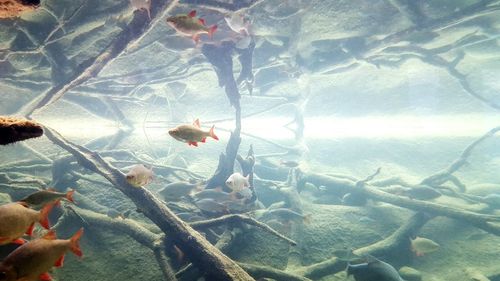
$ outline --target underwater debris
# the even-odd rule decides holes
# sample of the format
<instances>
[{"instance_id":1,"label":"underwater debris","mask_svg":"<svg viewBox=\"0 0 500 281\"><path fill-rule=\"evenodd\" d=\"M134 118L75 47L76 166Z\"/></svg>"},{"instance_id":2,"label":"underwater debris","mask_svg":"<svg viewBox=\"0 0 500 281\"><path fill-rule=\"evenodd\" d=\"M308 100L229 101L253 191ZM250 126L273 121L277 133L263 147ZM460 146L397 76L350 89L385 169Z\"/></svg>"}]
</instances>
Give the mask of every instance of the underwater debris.
<instances>
[{"instance_id":1,"label":"underwater debris","mask_svg":"<svg viewBox=\"0 0 500 281\"><path fill-rule=\"evenodd\" d=\"M6 257L0 264L0 281L13 281L17 280L30 281L34 281L38 280L49 281L53 279L48 272L53 266L62 267L65 253L69 251L73 252L78 257L84 256L79 245L79 241L83 233L83 227L68 240L57 239L55 231L51 230L46 235L41 238L36 239L25 244L15 250Z\"/></svg>"},{"instance_id":2,"label":"underwater debris","mask_svg":"<svg viewBox=\"0 0 500 281\"><path fill-rule=\"evenodd\" d=\"M65 199L70 202L75 203L73 199L74 190L70 190L65 193L58 192L52 189L46 189L48 190L43 190L35 192L20 200L19 201L27 204L31 207L40 207L45 205L49 203L56 202L56 206L61 199Z\"/></svg>"},{"instance_id":3,"label":"underwater debris","mask_svg":"<svg viewBox=\"0 0 500 281\"><path fill-rule=\"evenodd\" d=\"M33 138L39 137L43 135L43 130L41 126L37 123L33 121L15 117L9 116L0 116L0 145L4 145Z\"/></svg>"},{"instance_id":4,"label":"underwater debris","mask_svg":"<svg viewBox=\"0 0 500 281\"><path fill-rule=\"evenodd\" d=\"M133 166L130 170L126 175L126 179L128 183L136 187L139 187L144 186L152 182L153 178L153 172L152 168L148 169L142 164L138 164L134 166Z\"/></svg>"},{"instance_id":5,"label":"underwater debris","mask_svg":"<svg viewBox=\"0 0 500 281\"><path fill-rule=\"evenodd\" d=\"M415 239L410 239L411 243L411 249L415 254L417 256L424 256L425 254L434 252L438 250L440 246L440 245L433 241L429 239L420 237L416 237Z\"/></svg>"},{"instance_id":6,"label":"underwater debris","mask_svg":"<svg viewBox=\"0 0 500 281\"><path fill-rule=\"evenodd\" d=\"M12 18L20 16L22 13L35 10L40 4L40 0L0 0L0 19L7 18Z\"/></svg>"},{"instance_id":7,"label":"underwater debris","mask_svg":"<svg viewBox=\"0 0 500 281\"><path fill-rule=\"evenodd\" d=\"M186 124L180 125L168 131L169 135L175 139L179 141L188 143L189 146L198 146L198 142L206 143L206 137L210 137L216 140L220 139L215 135L214 130L214 124L209 131L202 131L199 119L197 119L191 124Z\"/></svg>"},{"instance_id":8,"label":"underwater debris","mask_svg":"<svg viewBox=\"0 0 500 281\"><path fill-rule=\"evenodd\" d=\"M40 223L44 228L49 229L50 227L48 216L54 205L54 204L48 204L40 211L36 211L27 207L24 203L14 202L16 203L10 203L0 206L0 245L3 245L11 243L23 244L24 240L20 239L25 233L31 236L33 233L35 222Z\"/></svg>"},{"instance_id":9,"label":"underwater debris","mask_svg":"<svg viewBox=\"0 0 500 281\"><path fill-rule=\"evenodd\" d=\"M196 18L196 12L197 11L193 10L187 14L181 14L169 17L166 20L167 24L174 28L177 32L183 35L191 36L194 42L198 43L200 34L208 34L211 39L217 29L217 25L212 25L211 27L207 27L204 20L201 18Z\"/></svg>"}]
</instances>

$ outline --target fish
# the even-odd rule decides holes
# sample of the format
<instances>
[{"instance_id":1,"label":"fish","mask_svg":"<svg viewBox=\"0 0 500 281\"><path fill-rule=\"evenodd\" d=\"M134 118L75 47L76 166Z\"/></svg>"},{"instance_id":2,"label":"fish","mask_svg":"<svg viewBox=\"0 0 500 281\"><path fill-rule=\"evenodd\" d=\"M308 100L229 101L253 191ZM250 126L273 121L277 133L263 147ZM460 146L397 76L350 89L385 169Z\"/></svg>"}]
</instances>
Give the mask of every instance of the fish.
<instances>
[{"instance_id":1,"label":"fish","mask_svg":"<svg viewBox=\"0 0 500 281\"><path fill-rule=\"evenodd\" d=\"M144 186L152 182L153 178L153 171L151 167L151 169L147 169L143 164L136 164L138 165L134 165L126 175L126 179L128 183L136 187L139 187Z\"/></svg>"},{"instance_id":2,"label":"fish","mask_svg":"<svg viewBox=\"0 0 500 281\"><path fill-rule=\"evenodd\" d=\"M478 270L474 268L468 267L464 269L464 271L468 279L465 280L476 281L489 281L491 280Z\"/></svg>"},{"instance_id":3,"label":"fish","mask_svg":"<svg viewBox=\"0 0 500 281\"><path fill-rule=\"evenodd\" d=\"M37 280L48 281L53 279L47 272L54 266L59 267L63 266L64 256L67 251L73 252L76 256L80 257L84 256L80 248L79 241L83 233L83 227L67 240L57 239L55 231L51 230L44 236L29 242L21 246L8 255L0 264L0 281L35 281Z\"/></svg>"},{"instance_id":4,"label":"fish","mask_svg":"<svg viewBox=\"0 0 500 281\"><path fill-rule=\"evenodd\" d=\"M201 129L200 122L197 118L192 125L188 124L180 125L168 131L169 135L175 139L179 141L188 143L189 146L198 146L198 142L206 143L206 137L210 137L216 140L220 139L215 135L214 130L214 124L208 132Z\"/></svg>"},{"instance_id":5,"label":"fish","mask_svg":"<svg viewBox=\"0 0 500 281\"><path fill-rule=\"evenodd\" d=\"M198 43L200 34L208 34L211 39L217 29L217 25L212 25L211 27L207 27L204 20L196 17L196 12L197 11L193 10L187 14L181 14L169 17L166 20L167 24L174 28L177 32L183 35L189 36L193 39L195 43Z\"/></svg>"},{"instance_id":6,"label":"fish","mask_svg":"<svg viewBox=\"0 0 500 281\"><path fill-rule=\"evenodd\" d=\"M249 178L249 174L245 177L239 173L237 172L229 176L225 183L226 183L226 186L230 188L233 192L239 192L246 188L250 187Z\"/></svg>"},{"instance_id":7,"label":"fish","mask_svg":"<svg viewBox=\"0 0 500 281\"><path fill-rule=\"evenodd\" d=\"M308 224L311 222L312 216L311 214L305 215L299 213L287 208L277 208L273 209L267 210L262 214L261 218L262 220L266 220L272 217L277 217L285 221L304 222L302 223Z\"/></svg>"},{"instance_id":8,"label":"fish","mask_svg":"<svg viewBox=\"0 0 500 281\"><path fill-rule=\"evenodd\" d=\"M411 199L424 200L429 200L434 199L441 196L442 194L438 191L433 188L422 185L418 185L420 186L413 186L406 190L405 190L403 194Z\"/></svg>"},{"instance_id":9,"label":"fish","mask_svg":"<svg viewBox=\"0 0 500 281\"><path fill-rule=\"evenodd\" d=\"M42 210L38 211L28 208L27 203L17 202L13 203L10 203L0 206L0 245L4 245L10 243L23 244L24 240L20 239L25 233L32 237L35 222L40 223L44 228L49 229L50 227L48 216L55 203L47 204Z\"/></svg>"},{"instance_id":10,"label":"fish","mask_svg":"<svg viewBox=\"0 0 500 281\"><path fill-rule=\"evenodd\" d=\"M198 191L199 192L205 188L199 184L182 181L180 182L175 182L168 184L160 190L158 192L165 200L170 201L175 201L192 194Z\"/></svg>"},{"instance_id":11,"label":"fish","mask_svg":"<svg viewBox=\"0 0 500 281\"><path fill-rule=\"evenodd\" d=\"M300 165L297 161L289 160L285 160L281 159L280 161L280 165L283 166L290 168L296 168Z\"/></svg>"},{"instance_id":12,"label":"fish","mask_svg":"<svg viewBox=\"0 0 500 281\"><path fill-rule=\"evenodd\" d=\"M0 145L5 145L25 140L42 136L44 132L41 125L33 121L25 119L9 116L0 116Z\"/></svg>"},{"instance_id":13,"label":"fish","mask_svg":"<svg viewBox=\"0 0 500 281\"><path fill-rule=\"evenodd\" d=\"M247 35L250 35L249 31L250 25L250 20L248 17L241 13L227 13L224 17L224 19L229 28L235 32Z\"/></svg>"},{"instance_id":14,"label":"fish","mask_svg":"<svg viewBox=\"0 0 500 281\"><path fill-rule=\"evenodd\" d=\"M213 199L201 199L203 200L195 201L195 204L200 210L211 213L229 213L229 210L227 206L221 203L217 202Z\"/></svg>"},{"instance_id":15,"label":"fish","mask_svg":"<svg viewBox=\"0 0 500 281\"><path fill-rule=\"evenodd\" d=\"M134 9L135 10L145 10L147 13L149 20L151 20L150 10L151 6L151 0L130 0L130 3Z\"/></svg>"},{"instance_id":16,"label":"fish","mask_svg":"<svg viewBox=\"0 0 500 281\"><path fill-rule=\"evenodd\" d=\"M431 253L436 251L439 249L440 245L433 241L429 239L420 237L416 237L415 239L410 239L411 245L411 249L414 253L415 251L416 256L422 256L428 253Z\"/></svg>"},{"instance_id":17,"label":"fish","mask_svg":"<svg viewBox=\"0 0 500 281\"><path fill-rule=\"evenodd\" d=\"M217 188L213 189L206 189L202 191L192 194L191 197L195 199L197 201L203 199L212 199L218 202L230 201L232 198L231 194L223 191L222 190L221 188Z\"/></svg>"},{"instance_id":18,"label":"fish","mask_svg":"<svg viewBox=\"0 0 500 281\"><path fill-rule=\"evenodd\" d=\"M347 272L347 276L353 275L356 281L404 281L399 274L395 268L389 264L379 260L371 256L370 259L367 263L355 264L355 265L348 263L346 270Z\"/></svg>"},{"instance_id":19,"label":"fish","mask_svg":"<svg viewBox=\"0 0 500 281\"><path fill-rule=\"evenodd\" d=\"M56 192L55 190L51 189L46 189L48 190L43 190L35 192L20 200L20 202L23 202L27 204L31 207L35 207L44 206L49 203L56 202L56 206L61 199L65 199L70 202L74 203L73 197L75 190L70 190L65 193Z\"/></svg>"}]
</instances>

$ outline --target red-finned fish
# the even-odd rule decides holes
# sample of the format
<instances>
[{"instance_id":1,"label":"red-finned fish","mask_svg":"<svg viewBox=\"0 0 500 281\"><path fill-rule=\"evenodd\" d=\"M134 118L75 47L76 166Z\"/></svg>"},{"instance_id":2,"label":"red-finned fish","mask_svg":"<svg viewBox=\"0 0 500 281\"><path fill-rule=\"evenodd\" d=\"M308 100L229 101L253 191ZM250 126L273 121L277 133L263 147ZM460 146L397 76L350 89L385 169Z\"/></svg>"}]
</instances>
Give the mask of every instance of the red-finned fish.
<instances>
[{"instance_id":1,"label":"red-finned fish","mask_svg":"<svg viewBox=\"0 0 500 281\"><path fill-rule=\"evenodd\" d=\"M211 137L216 140L220 139L215 135L214 131L214 127L213 125L209 131L203 131L200 126L200 122L198 118L191 124L186 124L178 126L168 131L169 135L179 141L188 143L188 145L198 146L198 142L206 143L206 137Z\"/></svg>"},{"instance_id":2,"label":"red-finned fish","mask_svg":"<svg viewBox=\"0 0 500 281\"><path fill-rule=\"evenodd\" d=\"M56 204L59 204L60 199L65 199L70 202L74 203L73 196L75 190L70 190L65 193L56 192L55 190L51 189L46 189L48 190L43 190L35 192L20 200L20 201L28 204L29 206L34 207L44 206L49 203L56 202Z\"/></svg>"},{"instance_id":3,"label":"red-finned fish","mask_svg":"<svg viewBox=\"0 0 500 281\"><path fill-rule=\"evenodd\" d=\"M201 34L208 34L211 39L217 29L217 25L212 25L211 27L207 27L204 20L196 17L196 11L194 10L187 14L181 14L169 17L166 20L166 22L182 35L191 36L193 40L197 43Z\"/></svg>"},{"instance_id":4,"label":"red-finned fish","mask_svg":"<svg viewBox=\"0 0 500 281\"><path fill-rule=\"evenodd\" d=\"M57 239L55 231L51 230L43 237L29 242L19 247L7 256L0 264L0 281L35 281L37 280L48 281L53 279L47 272L54 266L59 267L63 266L64 256L67 251L72 251L77 257L82 257L82 252L80 248L79 241L83 233L83 227L67 240Z\"/></svg>"},{"instance_id":5,"label":"red-finned fish","mask_svg":"<svg viewBox=\"0 0 500 281\"><path fill-rule=\"evenodd\" d=\"M38 211L28 208L26 204L21 202L17 202L0 206L0 245L3 245L11 243L23 244L24 240L20 239L25 233L32 236L35 222L39 222L44 228L49 229L50 227L48 216L55 203L47 204L42 210Z\"/></svg>"}]
</instances>

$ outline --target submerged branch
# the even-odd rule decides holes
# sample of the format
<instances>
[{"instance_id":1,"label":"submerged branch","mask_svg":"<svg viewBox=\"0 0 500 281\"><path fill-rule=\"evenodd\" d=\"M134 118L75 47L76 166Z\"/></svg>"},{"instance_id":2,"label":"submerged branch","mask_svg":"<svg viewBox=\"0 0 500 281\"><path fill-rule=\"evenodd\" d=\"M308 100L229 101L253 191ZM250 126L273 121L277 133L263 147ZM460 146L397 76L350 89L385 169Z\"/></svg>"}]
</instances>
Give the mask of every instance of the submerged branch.
<instances>
[{"instance_id":1,"label":"submerged branch","mask_svg":"<svg viewBox=\"0 0 500 281\"><path fill-rule=\"evenodd\" d=\"M258 221L252 218L245 215L237 214L230 214L232 215L227 215L212 219L190 223L190 226L196 229L206 228L211 227L218 226L224 224L244 223L255 226L262 229L267 232L281 239L294 246L298 245L296 242L290 239L279 233L270 227L266 224Z\"/></svg>"}]
</instances>

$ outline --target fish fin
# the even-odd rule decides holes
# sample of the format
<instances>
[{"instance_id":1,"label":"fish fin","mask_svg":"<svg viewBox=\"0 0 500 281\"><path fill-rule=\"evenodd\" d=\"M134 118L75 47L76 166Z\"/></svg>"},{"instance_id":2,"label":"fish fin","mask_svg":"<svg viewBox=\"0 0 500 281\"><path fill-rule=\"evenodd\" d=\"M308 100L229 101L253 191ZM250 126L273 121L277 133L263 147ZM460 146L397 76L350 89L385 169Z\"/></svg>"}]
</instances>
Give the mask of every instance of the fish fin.
<instances>
[{"instance_id":1,"label":"fish fin","mask_svg":"<svg viewBox=\"0 0 500 281\"><path fill-rule=\"evenodd\" d=\"M308 214L308 215L303 216L303 220L304 224L305 224L309 225L311 222L312 218L312 214Z\"/></svg>"},{"instance_id":2,"label":"fish fin","mask_svg":"<svg viewBox=\"0 0 500 281\"><path fill-rule=\"evenodd\" d=\"M246 187L250 187L249 177L250 175L249 173L245 178L245 185Z\"/></svg>"},{"instance_id":3,"label":"fish fin","mask_svg":"<svg viewBox=\"0 0 500 281\"><path fill-rule=\"evenodd\" d=\"M25 233L29 236L33 236L34 224L33 222L28 228Z\"/></svg>"},{"instance_id":4,"label":"fish fin","mask_svg":"<svg viewBox=\"0 0 500 281\"><path fill-rule=\"evenodd\" d=\"M175 245L173 245L173 246L177 260L178 262L182 262L184 259L185 255L183 251Z\"/></svg>"},{"instance_id":5,"label":"fish fin","mask_svg":"<svg viewBox=\"0 0 500 281\"><path fill-rule=\"evenodd\" d=\"M147 10L148 18L151 22L151 18L150 9L145 9Z\"/></svg>"},{"instance_id":6,"label":"fish fin","mask_svg":"<svg viewBox=\"0 0 500 281\"><path fill-rule=\"evenodd\" d=\"M55 230L48 230L50 231L46 233L42 238L43 239L49 240L53 240L57 239Z\"/></svg>"},{"instance_id":7,"label":"fish fin","mask_svg":"<svg viewBox=\"0 0 500 281\"><path fill-rule=\"evenodd\" d=\"M202 138L201 142L204 143L206 142L206 138Z\"/></svg>"},{"instance_id":8,"label":"fish fin","mask_svg":"<svg viewBox=\"0 0 500 281\"><path fill-rule=\"evenodd\" d=\"M76 256L81 257L83 256L83 254L79 244L79 241L83 233L83 228L81 228L71 237L70 242L70 249Z\"/></svg>"},{"instance_id":9,"label":"fish fin","mask_svg":"<svg viewBox=\"0 0 500 281\"><path fill-rule=\"evenodd\" d=\"M54 266L57 267L62 267L64 262L64 257L66 256L62 255L56 262Z\"/></svg>"},{"instance_id":10,"label":"fish fin","mask_svg":"<svg viewBox=\"0 0 500 281\"><path fill-rule=\"evenodd\" d=\"M18 201L17 203L27 208L29 208L29 204L26 202L22 201Z\"/></svg>"},{"instance_id":11,"label":"fish fin","mask_svg":"<svg viewBox=\"0 0 500 281\"><path fill-rule=\"evenodd\" d=\"M196 15L196 10L193 10L189 12L188 15L190 17L195 17Z\"/></svg>"},{"instance_id":12,"label":"fish fin","mask_svg":"<svg viewBox=\"0 0 500 281\"><path fill-rule=\"evenodd\" d=\"M40 218L39 223L46 229L50 229L50 224L48 216L54 206L57 202L53 203L50 203L44 206L42 210L40 212Z\"/></svg>"},{"instance_id":13,"label":"fish fin","mask_svg":"<svg viewBox=\"0 0 500 281\"><path fill-rule=\"evenodd\" d=\"M73 198L73 197L75 190L69 190L66 194L66 199L69 201L73 203L75 203L74 199Z\"/></svg>"},{"instance_id":14,"label":"fish fin","mask_svg":"<svg viewBox=\"0 0 500 281\"><path fill-rule=\"evenodd\" d=\"M196 34L192 36L192 38L196 45L197 43L198 45L199 39L199 34Z\"/></svg>"},{"instance_id":15,"label":"fish fin","mask_svg":"<svg viewBox=\"0 0 500 281\"><path fill-rule=\"evenodd\" d=\"M201 18L197 19L199 20L199 23L205 26L206 24L205 20Z\"/></svg>"},{"instance_id":16,"label":"fish fin","mask_svg":"<svg viewBox=\"0 0 500 281\"><path fill-rule=\"evenodd\" d=\"M236 191L232 191L230 194L230 196L231 200L236 201L234 200L238 200L237 193Z\"/></svg>"},{"instance_id":17,"label":"fish fin","mask_svg":"<svg viewBox=\"0 0 500 281\"><path fill-rule=\"evenodd\" d=\"M51 276L50 276L48 272L46 272L41 274L40 274L38 278L40 279L38 280L45 281L49 281L53 280Z\"/></svg>"},{"instance_id":18,"label":"fish fin","mask_svg":"<svg viewBox=\"0 0 500 281\"><path fill-rule=\"evenodd\" d=\"M214 130L215 125L213 125L210 130L209 133L210 137L211 137L216 140L219 140L219 138L215 135Z\"/></svg>"},{"instance_id":19,"label":"fish fin","mask_svg":"<svg viewBox=\"0 0 500 281\"><path fill-rule=\"evenodd\" d=\"M201 127L200 122L200 121L201 120L197 119L193 122L193 126L194 126L198 128L200 128Z\"/></svg>"},{"instance_id":20,"label":"fish fin","mask_svg":"<svg viewBox=\"0 0 500 281\"><path fill-rule=\"evenodd\" d=\"M190 142L192 141L188 142L188 145L192 146L190 145L197 147L198 146L197 142Z\"/></svg>"},{"instance_id":21,"label":"fish fin","mask_svg":"<svg viewBox=\"0 0 500 281\"><path fill-rule=\"evenodd\" d=\"M216 25L214 25L210 27L208 31L208 34L211 39L213 38L213 35L216 31L218 26Z\"/></svg>"},{"instance_id":22,"label":"fish fin","mask_svg":"<svg viewBox=\"0 0 500 281\"><path fill-rule=\"evenodd\" d=\"M25 239L19 238L14 240L10 243L21 245L25 244L27 241Z\"/></svg>"}]
</instances>

